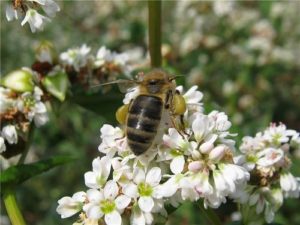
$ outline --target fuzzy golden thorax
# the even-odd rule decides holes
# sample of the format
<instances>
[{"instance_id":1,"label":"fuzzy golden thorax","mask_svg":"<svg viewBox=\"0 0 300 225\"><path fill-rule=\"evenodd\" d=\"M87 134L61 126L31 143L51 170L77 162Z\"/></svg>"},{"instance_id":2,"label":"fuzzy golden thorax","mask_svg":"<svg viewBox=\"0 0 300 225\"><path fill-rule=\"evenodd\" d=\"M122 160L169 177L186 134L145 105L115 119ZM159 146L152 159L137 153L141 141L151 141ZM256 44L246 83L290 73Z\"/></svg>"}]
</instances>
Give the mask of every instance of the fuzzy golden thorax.
<instances>
[{"instance_id":1,"label":"fuzzy golden thorax","mask_svg":"<svg viewBox=\"0 0 300 225\"><path fill-rule=\"evenodd\" d=\"M154 95L163 98L164 95L170 91L174 93L176 85L174 79L165 72L163 70L157 69L156 69L140 77L139 86L140 95L141 94L150 95Z\"/></svg>"}]
</instances>

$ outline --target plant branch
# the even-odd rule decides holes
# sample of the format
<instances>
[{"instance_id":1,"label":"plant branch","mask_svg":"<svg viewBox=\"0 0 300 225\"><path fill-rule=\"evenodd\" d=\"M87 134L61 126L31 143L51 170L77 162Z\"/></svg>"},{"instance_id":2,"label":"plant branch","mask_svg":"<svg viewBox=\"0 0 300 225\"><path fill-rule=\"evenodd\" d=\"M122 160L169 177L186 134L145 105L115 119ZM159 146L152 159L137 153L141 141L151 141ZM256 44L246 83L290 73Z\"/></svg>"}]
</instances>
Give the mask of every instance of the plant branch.
<instances>
[{"instance_id":1,"label":"plant branch","mask_svg":"<svg viewBox=\"0 0 300 225\"><path fill-rule=\"evenodd\" d=\"M11 190L5 190L3 198L6 209L12 225L26 225L25 221L18 206L15 195L14 190L9 189Z\"/></svg>"},{"instance_id":2,"label":"plant branch","mask_svg":"<svg viewBox=\"0 0 300 225\"><path fill-rule=\"evenodd\" d=\"M162 63L161 46L161 0L148 0L148 11L149 41L149 49L151 61L151 66L155 68L156 67L161 67Z\"/></svg>"}]
</instances>

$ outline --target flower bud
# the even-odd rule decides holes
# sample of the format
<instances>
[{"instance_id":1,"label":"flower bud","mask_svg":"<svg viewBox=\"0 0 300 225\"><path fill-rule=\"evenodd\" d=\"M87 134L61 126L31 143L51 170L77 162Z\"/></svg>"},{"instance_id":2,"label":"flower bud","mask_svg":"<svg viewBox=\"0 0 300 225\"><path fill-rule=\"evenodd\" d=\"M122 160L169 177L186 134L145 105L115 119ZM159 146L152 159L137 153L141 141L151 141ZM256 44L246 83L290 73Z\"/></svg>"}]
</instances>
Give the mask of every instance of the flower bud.
<instances>
[{"instance_id":1,"label":"flower bud","mask_svg":"<svg viewBox=\"0 0 300 225\"><path fill-rule=\"evenodd\" d=\"M11 72L4 77L1 83L4 86L18 92L29 92L33 91L34 84L32 79L32 75L33 75L29 70L21 69Z\"/></svg>"},{"instance_id":2,"label":"flower bud","mask_svg":"<svg viewBox=\"0 0 300 225\"><path fill-rule=\"evenodd\" d=\"M202 169L204 165L203 162L198 161L194 161L190 163L189 163L188 167L189 171L193 172L197 172L201 170Z\"/></svg>"},{"instance_id":3,"label":"flower bud","mask_svg":"<svg viewBox=\"0 0 300 225\"><path fill-rule=\"evenodd\" d=\"M225 153L225 147L222 145L215 147L209 154L209 159L216 161L217 161L221 160Z\"/></svg>"},{"instance_id":4,"label":"flower bud","mask_svg":"<svg viewBox=\"0 0 300 225\"><path fill-rule=\"evenodd\" d=\"M214 145L212 143L208 142L204 142L200 147L200 152L204 154L207 154L208 153L213 149Z\"/></svg>"},{"instance_id":5,"label":"flower bud","mask_svg":"<svg viewBox=\"0 0 300 225\"><path fill-rule=\"evenodd\" d=\"M37 61L40 62L47 62L51 64L55 63L56 62L58 57L57 54L57 53L52 43L48 41L42 41L37 47L35 51L36 52L36 56L35 56Z\"/></svg>"}]
</instances>

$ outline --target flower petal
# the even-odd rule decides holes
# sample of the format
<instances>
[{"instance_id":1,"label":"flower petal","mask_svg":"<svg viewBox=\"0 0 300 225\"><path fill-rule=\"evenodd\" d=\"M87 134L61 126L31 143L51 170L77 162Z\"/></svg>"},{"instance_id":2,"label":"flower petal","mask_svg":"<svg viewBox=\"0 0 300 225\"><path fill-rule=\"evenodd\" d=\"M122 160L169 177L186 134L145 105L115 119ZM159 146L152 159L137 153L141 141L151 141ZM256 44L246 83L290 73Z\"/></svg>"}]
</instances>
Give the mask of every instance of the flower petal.
<instances>
[{"instance_id":1,"label":"flower petal","mask_svg":"<svg viewBox=\"0 0 300 225\"><path fill-rule=\"evenodd\" d=\"M145 181L145 174L144 170L137 167L136 167L133 174L133 179L136 184L140 183Z\"/></svg>"},{"instance_id":2,"label":"flower petal","mask_svg":"<svg viewBox=\"0 0 300 225\"><path fill-rule=\"evenodd\" d=\"M105 215L104 220L105 218L105 223L108 225L121 225L122 221L120 214L115 210L114 211L110 213Z\"/></svg>"},{"instance_id":3,"label":"flower petal","mask_svg":"<svg viewBox=\"0 0 300 225\"><path fill-rule=\"evenodd\" d=\"M146 183L151 184L149 185L154 186L158 185L161 179L161 169L159 167L155 167L151 169L147 174L146 179Z\"/></svg>"},{"instance_id":4,"label":"flower petal","mask_svg":"<svg viewBox=\"0 0 300 225\"><path fill-rule=\"evenodd\" d=\"M132 198L137 198L138 196L138 190L137 185L136 185L132 183L128 183L130 184L126 184L122 189L123 193L128 196Z\"/></svg>"},{"instance_id":5,"label":"flower petal","mask_svg":"<svg viewBox=\"0 0 300 225\"><path fill-rule=\"evenodd\" d=\"M151 212L152 209L154 205L154 202L152 198L150 197L146 197L142 196L144 197L140 197L138 201L138 204L142 211L147 212Z\"/></svg>"},{"instance_id":6,"label":"flower petal","mask_svg":"<svg viewBox=\"0 0 300 225\"><path fill-rule=\"evenodd\" d=\"M109 199L111 200L115 199L115 198L117 195L119 190L118 186L116 182L112 180L111 180L107 182L104 188L104 195L105 199Z\"/></svg>"},{"instance_id":7,"label":"flower petal","mask_svg":"<svg viewBox=\"0 0 300 225\"><path fill-rule=\"evenodd\" d=\"M119 211L120 209L121 211L128 206L131 201L131 198L125 195L121 195L117 197L115 201L116 205Z\"/></svg>"},{"instance_id":8,"label":"flower petal","mask_svg":"<svg viewBox=\"0 0 300 225\"><path fill-rule=\"evenodd\" d=\"M184 156L180 155L182 156L178 156L173 159L170 165L170 170L171 168L172 173L177 174L181 173L183 171L185 160L184 161Z\"/></svg>"}]
</instances>

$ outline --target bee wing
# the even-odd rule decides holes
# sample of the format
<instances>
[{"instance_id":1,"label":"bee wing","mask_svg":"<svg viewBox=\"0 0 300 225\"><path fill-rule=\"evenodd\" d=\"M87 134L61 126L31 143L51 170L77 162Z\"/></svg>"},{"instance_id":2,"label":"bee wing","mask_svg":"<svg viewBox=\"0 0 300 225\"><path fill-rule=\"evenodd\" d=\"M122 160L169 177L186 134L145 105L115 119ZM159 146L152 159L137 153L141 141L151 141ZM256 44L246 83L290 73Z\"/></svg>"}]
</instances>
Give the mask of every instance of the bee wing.
<instances>
[{"instance_id":1,"label":"bee wing","mask_svg":"<svg viewBox=\"0 0 300 225\"><path fill-rule=\"evenodd\" d=\"M120 80L117 80L110 82L105 83L92 86L93 87L95 87L104 86L117 84L119 89L122 93L126 93L128 90L129 89L136 86L137 84L138 83L134 80L118 79Z\"/></svg>"}]
</instances>

